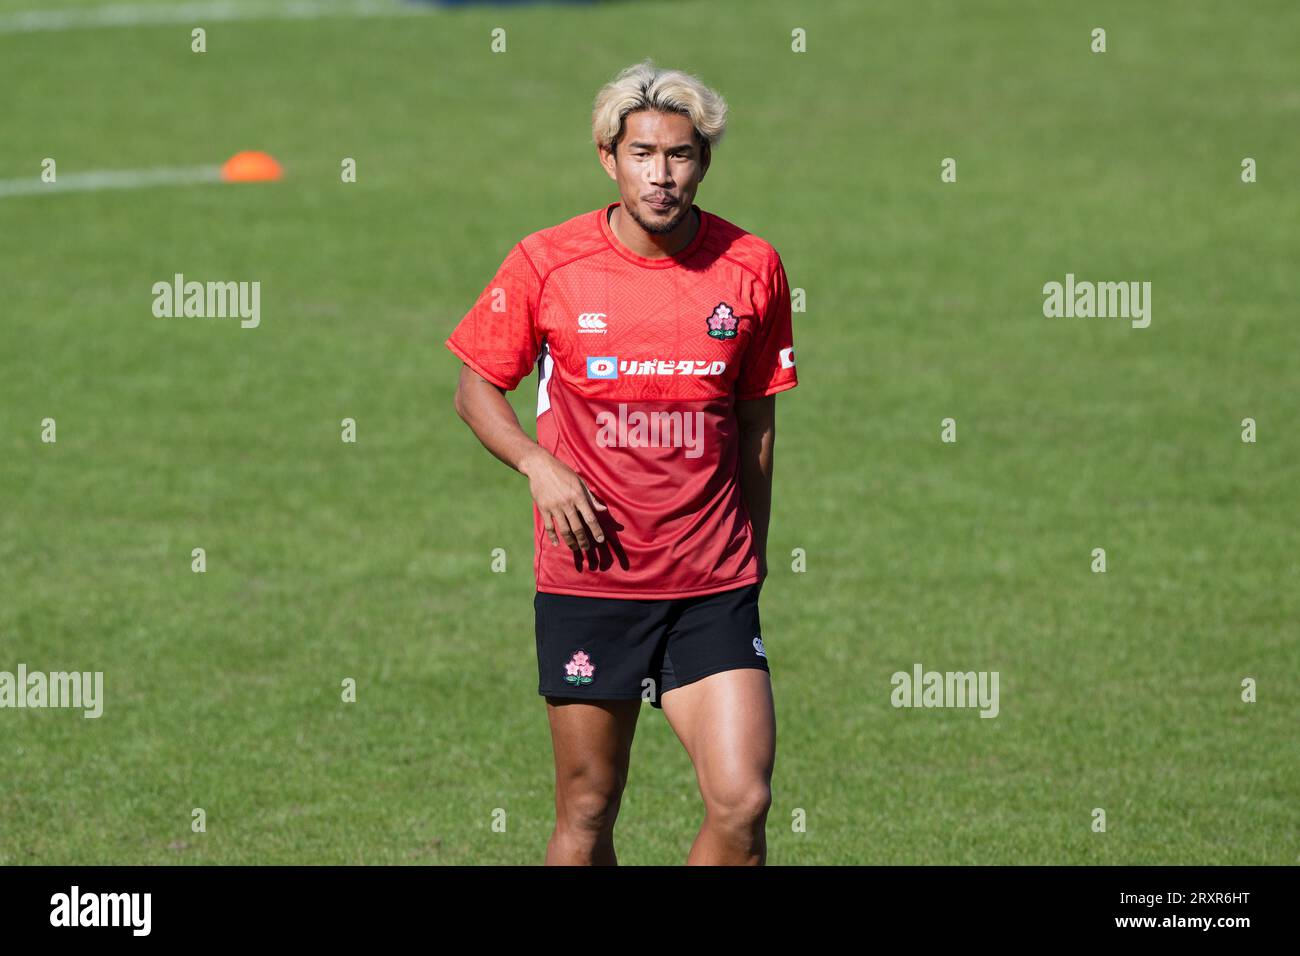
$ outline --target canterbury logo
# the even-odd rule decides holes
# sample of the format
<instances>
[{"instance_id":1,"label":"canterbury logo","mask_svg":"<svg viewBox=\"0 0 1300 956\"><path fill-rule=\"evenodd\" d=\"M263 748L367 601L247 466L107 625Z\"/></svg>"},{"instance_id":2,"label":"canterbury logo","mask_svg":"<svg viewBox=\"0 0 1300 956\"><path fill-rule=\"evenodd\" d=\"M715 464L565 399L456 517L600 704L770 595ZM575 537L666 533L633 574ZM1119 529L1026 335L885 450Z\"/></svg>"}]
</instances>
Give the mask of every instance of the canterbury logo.
<instances>
[{"instance_id":1,"label":"canterbury logo","mask_svg":"<svg viewBox=\"0 0 1300 956\"><path fill-rule=\"evenodd\" d=\"M579 332L590 333L604 333L606 330L606 322L605 324L606 313L582 313L577 317L578 329Z\"/></svg>"}]
</instances>

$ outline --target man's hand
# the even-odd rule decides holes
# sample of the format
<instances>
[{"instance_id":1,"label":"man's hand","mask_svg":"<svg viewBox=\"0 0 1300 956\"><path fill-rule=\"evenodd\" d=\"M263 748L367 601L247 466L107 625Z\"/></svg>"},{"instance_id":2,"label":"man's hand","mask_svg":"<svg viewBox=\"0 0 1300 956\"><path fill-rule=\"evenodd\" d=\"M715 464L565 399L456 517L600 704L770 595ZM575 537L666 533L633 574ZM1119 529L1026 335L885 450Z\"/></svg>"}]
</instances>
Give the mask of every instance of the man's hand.
<instances>
[{"instance_id":1,"label":"man's hand","mask_svg":"<svg viewBox=\"0 0 1300 956\"><path fill-rule=\"evenodd\" d=\"M539 448L520 463L519 470L529 478L530 491L541 515L546 532L553 545L558 546L560 537L571 550L584 552L595 545L591 542L603 543L605 538L595 512L604 512L608 509L595 499L579 475L544 449Z\"/></svg>"}]
</instances>

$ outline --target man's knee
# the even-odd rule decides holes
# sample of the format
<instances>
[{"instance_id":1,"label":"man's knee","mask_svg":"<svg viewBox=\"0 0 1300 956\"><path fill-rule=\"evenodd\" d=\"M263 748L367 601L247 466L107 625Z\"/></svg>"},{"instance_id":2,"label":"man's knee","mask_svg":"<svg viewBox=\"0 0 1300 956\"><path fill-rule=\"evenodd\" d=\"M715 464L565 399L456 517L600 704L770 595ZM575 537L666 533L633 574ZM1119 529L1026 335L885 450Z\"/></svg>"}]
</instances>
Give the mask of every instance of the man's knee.
<instances>
[{"instance_id":1,"label":"man's knee","mask_svg":"<svg viewBox=\"0 0 1300 956\"><path fill-rule=\"evenodd\" d=\"M565 787L560 805L560 823L568 829L593 833L609 832L613 827L622 795L622 782L616 778L606 778L598 781L590 779L575 781Z\"/></svg>"},{"instance_id":2,"label":"man's knee","mask_svg":"<svg viewBox=\"0 0 1300 956\"><path fill-rule=\"evenodd\" d=\"M772 803L770 784L761 780L733 783L712 793L706 800L706 811L713 822L729 829L748 830L761 825L765 820Z\"/></svg>"}]
</instances>

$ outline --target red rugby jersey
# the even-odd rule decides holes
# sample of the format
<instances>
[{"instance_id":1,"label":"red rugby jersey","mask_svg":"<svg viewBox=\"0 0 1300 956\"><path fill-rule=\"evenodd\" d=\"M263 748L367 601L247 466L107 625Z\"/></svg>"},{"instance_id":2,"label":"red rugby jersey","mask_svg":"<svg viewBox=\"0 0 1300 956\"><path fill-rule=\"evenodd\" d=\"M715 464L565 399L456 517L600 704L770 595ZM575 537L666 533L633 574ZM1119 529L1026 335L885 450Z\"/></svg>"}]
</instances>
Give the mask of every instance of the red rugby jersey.
<instances>
[{"instance_id":1,"label":"red rugby jersey","mask_svg":"<svg viewBox=\"0 0 1300 956\"><path fill-rule=\"evenodd\" d=\"M608 225L613 203L525 237L511 249L492 281L446 341L446 346L486 380L510 391L537 366L537 442L578 473L608 512L597 512L606 540L582 554L548 542L539 510L534 506L536 587L542 592L621 598L662 599L714 593L760 580L752 529L739 485L738 426L733 403L781 392L797 385L792 340L790 292L780 256L768 242L694 205L701 222L693 241L674 257L642 258L621 244Z\"/></svg>"}]
</instances>

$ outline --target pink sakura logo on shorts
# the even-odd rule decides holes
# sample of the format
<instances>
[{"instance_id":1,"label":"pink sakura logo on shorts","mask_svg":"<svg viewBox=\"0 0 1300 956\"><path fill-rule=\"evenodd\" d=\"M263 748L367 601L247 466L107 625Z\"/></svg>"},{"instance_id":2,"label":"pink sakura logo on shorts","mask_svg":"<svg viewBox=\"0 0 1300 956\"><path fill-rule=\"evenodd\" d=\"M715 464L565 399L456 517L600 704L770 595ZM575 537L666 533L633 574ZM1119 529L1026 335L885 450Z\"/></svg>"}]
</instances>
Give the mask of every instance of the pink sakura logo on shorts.
<instances>
[{"instance_id":1,"label":"pink sakura logo on shorts","mask_svg":"<svg viewBox=\"0 0 1300 956\"><path fill-rule=\"evenodd\" d=\"M584 650L577 650L565 666L566 674L565 681L578 686L591 683L594 678L594 665Z\"/></svg>"},{"instance_id":2,"label":"pink sakura logo on shorts","mask_svg":"<svg viewBox=\"0 0 1300 956\"><path fill-rule=\"evenodd\" d=\"M737 336L737 320L730 306L724 302L717 305L707 320L709 336L721 339L729 339Z\"/></svg>"}]
</instances>

